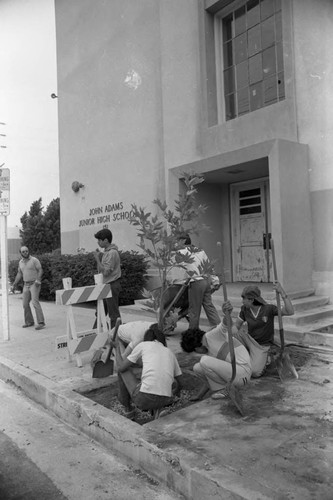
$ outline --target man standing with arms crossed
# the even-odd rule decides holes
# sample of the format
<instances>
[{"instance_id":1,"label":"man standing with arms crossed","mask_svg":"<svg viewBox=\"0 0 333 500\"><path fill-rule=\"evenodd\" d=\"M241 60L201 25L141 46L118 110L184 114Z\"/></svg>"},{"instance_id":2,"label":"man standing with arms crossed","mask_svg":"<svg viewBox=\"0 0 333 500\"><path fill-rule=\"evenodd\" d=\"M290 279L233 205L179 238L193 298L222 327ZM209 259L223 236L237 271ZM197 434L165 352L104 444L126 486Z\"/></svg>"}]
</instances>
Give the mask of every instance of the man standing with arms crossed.
<instances>
[{"instance_id":1,"label":"man standing with arms crossed","mask_svg":"<svg viewBox=\"0 0 333 500\"><path fill-rule=\"evenodd\" d=\"M19 262L19 266L18 271L11 289L13 293L16 287L16 286L22 278L24 283L23 292L23 302L24 316L25 324L21 327L26 328L34 325L34 320L30 306L30 302L31 300L35 310L38 325L34 329L39 330L45 328L45 322L43 312L39 301L39 297L41 286L41 280L43 272L41 264L37 258L30 255L29 249L24 245L20 250L22 258Z\"/></svg>"}]
</instances>

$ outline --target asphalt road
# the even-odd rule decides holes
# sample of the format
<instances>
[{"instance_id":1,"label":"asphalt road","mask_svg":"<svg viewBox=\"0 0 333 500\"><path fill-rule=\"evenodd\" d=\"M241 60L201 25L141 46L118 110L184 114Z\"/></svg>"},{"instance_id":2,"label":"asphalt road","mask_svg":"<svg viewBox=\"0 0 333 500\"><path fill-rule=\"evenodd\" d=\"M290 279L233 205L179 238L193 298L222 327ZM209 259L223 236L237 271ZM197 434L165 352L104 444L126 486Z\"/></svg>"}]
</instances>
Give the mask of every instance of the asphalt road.
<instances>
[{"instance_id":1,"label":"asphalt road","mask_svg":"<svg viewBox=\"0 0 333 500\"><path fill-rule=\"evenodd\" d=\"M38 405L30 400L16 388L0 381L0 500L7 500L166 500L179 500L178 496L168 491L164 487L141 471L131 467L86 436L64 424Z\"/></svg>"},{"instance_id":2,"label":"asphalt road","mask_svg":"<svg viewBox=\"0 0 333 500\"><path fill-rule=\"evenodd\" d=\"M2 432L0 432L0 498L3 500L13 500L17 499L32 500L65 500L66 498L48 477L36 466L34 462L27 457L26 453L19 448L13 441Z\"/></svg>"}]
</instances>

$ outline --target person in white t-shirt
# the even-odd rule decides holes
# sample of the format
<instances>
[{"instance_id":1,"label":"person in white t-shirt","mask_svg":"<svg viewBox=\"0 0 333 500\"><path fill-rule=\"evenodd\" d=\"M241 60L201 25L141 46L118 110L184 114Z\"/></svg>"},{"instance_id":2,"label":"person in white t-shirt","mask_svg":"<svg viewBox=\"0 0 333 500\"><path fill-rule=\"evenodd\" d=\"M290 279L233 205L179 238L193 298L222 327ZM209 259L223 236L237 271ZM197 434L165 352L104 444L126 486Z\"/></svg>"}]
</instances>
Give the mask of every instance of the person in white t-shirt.
<instances>
[{"instance_id":1,"label":"person in white t-shirt","mask_svg":"<svg viewBox=\"0 0 333 500\"><path fill-rule=\"evenodd\" d=\"M157 324L152 324L145 334L143 342L136 345L130 355L125 358L122 357L119 343L116 349L116 359L118 370L118 375L119 391L118 398L125 408L127 418L133 418L134 414L134 406L142 410L154 410L162 408L172 403L174 395L178 394L180 389L180 378L182 373L177 360L172 351L166 345L165 335L160 331ZM141 381L138 381L132 369L139 363L142 363L142 370ZM176 380L176 388L173 387Z\"/></svg>"},{"instance_id":2,"label":"person in white t-shirt","mask_svg":"<svg viewBox=\"0 0 333 500\"><path fill-rule=\"evenodd\" d=\"M223 390L231 379L232 375L232 369L230 351L228 339L228 334L226 326L221 322L219 325L207 332L197 329L188 330L182 333L181 347L186 352L196 352L202 354L200 361L193 366L193 370L203 381L196 394L191 397L191 400L201 400L210 390L213 394L213 399L224 397L224 393L219 391ZM251 377L252 372L250 356L244 345L235 338L233 340L236 364L236 375L233 384L236 386L241 387L247 384Z\"/></svg>"},{"instance_id":3,"label":"person in white t-shirt","mask_svg":"<svg viewBox=\"0 0 333 500\"><path fill-rule=\"evenodd\" d=\"M123 343L126 348L125 352L123 353L123 357L127 357L131 353L135 346L144 340L144 336L147 330L153 325L158 325L152 322L146 321L133 321L120 325L118 332L118 337Z\"/></svg>"}]
</instances>

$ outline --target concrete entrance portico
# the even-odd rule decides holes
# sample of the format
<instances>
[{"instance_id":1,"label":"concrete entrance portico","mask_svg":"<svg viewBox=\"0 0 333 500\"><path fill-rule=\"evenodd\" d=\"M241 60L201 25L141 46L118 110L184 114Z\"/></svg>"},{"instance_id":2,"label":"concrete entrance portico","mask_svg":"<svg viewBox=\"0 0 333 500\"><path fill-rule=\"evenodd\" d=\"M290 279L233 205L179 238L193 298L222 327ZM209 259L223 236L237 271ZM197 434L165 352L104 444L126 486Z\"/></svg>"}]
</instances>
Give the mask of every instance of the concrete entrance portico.
<instances>
[{"instance_id":1,"label":"concrete entrance portico","mask_svg":"<svg viewBox=\"0 0 333 500\"><path fill-rule=\"evenodd\" d=\"M269 185L269 211L271 232L274 239L279 279L288 292L299 292L312 288L312 262L313 254L312 243L310 201L308 179L308 146L293 142L279 139L260 143L237 150L206 158L172 169L174 177L170 179L170 188L177 177L181 178L183 172L203 173L206 182L201 184L197 201L208 206L204 221L213 231L200 236L198 244L203 247L210 258L218 260L217 241L223 241L226 277L228 281L236 281L234 269L234 256L232 252L232 222L233 216L230 184L268 177Z\"/></svg>"}]
</instances>

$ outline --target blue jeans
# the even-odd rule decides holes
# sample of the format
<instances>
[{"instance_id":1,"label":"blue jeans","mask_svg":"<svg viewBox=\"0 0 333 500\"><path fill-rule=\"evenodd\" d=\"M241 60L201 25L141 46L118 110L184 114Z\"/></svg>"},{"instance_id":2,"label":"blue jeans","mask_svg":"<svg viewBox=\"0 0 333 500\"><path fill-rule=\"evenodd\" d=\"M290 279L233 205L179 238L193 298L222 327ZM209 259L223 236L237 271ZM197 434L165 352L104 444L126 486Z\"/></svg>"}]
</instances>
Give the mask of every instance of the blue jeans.
<instances>
[{"instance_id":1,"label":"blue jeans","mask_svg":"<svg viewBox=\"0 0 333 500\"><path fill-rule=\"evenodd\" d=\"M43 312L39 301L39 297L41 285L36 285L35 282L25 282L23 289L23 302L24 316L25 324L34 324L34 319L31 311L30 304L31 301L35 311L38 325L45 323Z\"/></svg>"}]
</instances>

